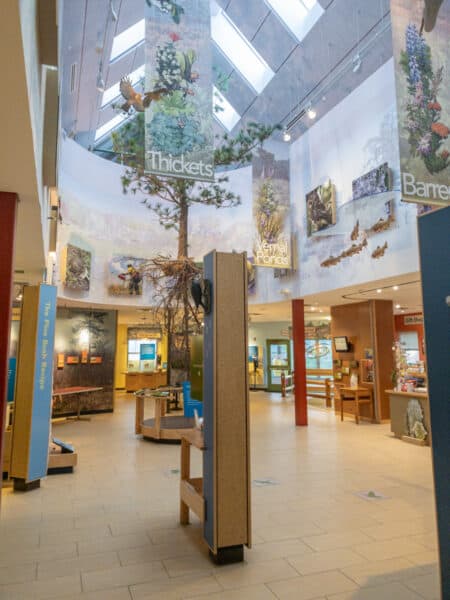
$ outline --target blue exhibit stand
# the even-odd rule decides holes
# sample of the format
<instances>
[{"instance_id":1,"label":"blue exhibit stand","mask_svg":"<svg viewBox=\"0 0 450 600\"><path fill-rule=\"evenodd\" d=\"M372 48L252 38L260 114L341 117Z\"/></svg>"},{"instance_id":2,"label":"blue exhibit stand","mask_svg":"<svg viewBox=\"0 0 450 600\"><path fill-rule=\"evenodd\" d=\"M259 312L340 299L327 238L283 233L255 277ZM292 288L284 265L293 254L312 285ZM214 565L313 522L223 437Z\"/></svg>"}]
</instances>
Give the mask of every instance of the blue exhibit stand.
<instances>
[{"instance_id":1,"label":"blue exhibit stand","mask_svg":"<svg viewBox=\"0 0 450 600\"><path fill-rule=\"evenodd\" d=\"M191 397L191 382L186 381L182 383L183 393L183 397L184 417L189 418L194 418L194 410L197 410L198 416L201 417L203 416L203 402L196 400Z\"/></svg>"},{"instance_id":2,"label":"blue exhibit stand","mask_svg":"<svg viewBox=\"0 0 450 600\"><path fill-rule=\"evenodd\" d=\"M428 391L429 395L434 477L439 544L442 599L450 599L450 419L450 404L449 400L450 390L450 207L423 215L419 219L419 234L423 297L428 377Z\"/></svg>"},{"instance_id":3,"label":"blue exhibit stand","mask_svg":"<svg viewBox=\"0 0 450 600\"><path fill-rule=\"evenodd\" d=\"M8 371L7 392L7 401L11 403L14 401L14 392L15 388L16 370L17 361L16 357L9 357Z\"/></svg>"}]
</instances>

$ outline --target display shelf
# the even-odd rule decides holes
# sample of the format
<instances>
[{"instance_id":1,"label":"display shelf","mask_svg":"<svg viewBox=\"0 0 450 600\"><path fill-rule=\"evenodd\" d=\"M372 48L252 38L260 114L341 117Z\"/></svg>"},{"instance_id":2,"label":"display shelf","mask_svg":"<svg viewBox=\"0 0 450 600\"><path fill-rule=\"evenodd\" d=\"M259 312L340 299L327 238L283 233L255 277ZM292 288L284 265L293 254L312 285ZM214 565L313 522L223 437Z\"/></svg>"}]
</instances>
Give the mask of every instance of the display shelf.
<instances>
[{"instance_id":1,"label":"display shelf","mask_svg":"<svg viewBox=\"0 0 450 600\"><path fill-rule=\"evenodd\" d=\"M184 525L189 524L189 511L191 510L197 515L201 522L204 522L205 516L205 502L203 494L203 478L191 478L190 473L190 459L191 445L202 451L204 450L204 441L202 431L195 429L190 431L183 433L181 439L181 457L180 492L180 523Z\"/></svg>"}]
</instances>

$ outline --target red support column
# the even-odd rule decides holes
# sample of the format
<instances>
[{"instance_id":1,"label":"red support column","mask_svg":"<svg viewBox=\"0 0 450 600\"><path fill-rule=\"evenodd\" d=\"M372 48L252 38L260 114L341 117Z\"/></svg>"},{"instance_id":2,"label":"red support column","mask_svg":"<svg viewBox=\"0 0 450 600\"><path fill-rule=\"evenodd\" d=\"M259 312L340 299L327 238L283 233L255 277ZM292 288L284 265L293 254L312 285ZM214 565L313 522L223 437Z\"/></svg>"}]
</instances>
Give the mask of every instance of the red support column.
<instances>
[{"instance_id":1,"label":"red support column","mask_svg":"<svg viewBox=\"0 0 450 600\"><path fill-rule=\"evenodd\" d=\"M308 422L306 384L306 368L305 345L304 300L293 300L292 303L293 344L294 348L295 394L295 418L296 426L307 426Z\"/></svg>"},{"instance_id":2,"label":"red support column","mask_svg":"<svg viewBox=\"0 0 450 600\"><path fill-rule=\"evenodd\" d=\"M2 234L0 238L0 279L1 283L0 290L0 469L3 465L3 443L5 424L7 397L7 391L10 335L12 303L14 245L17 201L17 194L7 192L0 192L0 213L2 217Z\"/></svg>"}]
</instances>

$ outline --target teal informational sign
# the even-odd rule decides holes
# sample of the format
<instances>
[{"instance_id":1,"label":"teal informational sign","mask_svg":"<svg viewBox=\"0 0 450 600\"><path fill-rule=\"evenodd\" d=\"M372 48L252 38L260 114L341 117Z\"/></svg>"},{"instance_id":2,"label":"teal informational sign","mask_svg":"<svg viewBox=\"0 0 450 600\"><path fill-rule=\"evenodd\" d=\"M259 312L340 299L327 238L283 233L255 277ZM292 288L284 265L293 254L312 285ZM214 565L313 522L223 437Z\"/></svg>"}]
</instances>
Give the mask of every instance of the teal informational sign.
<instances>
[{"instance_id":1,"label":"teal informational sign","mask_svg":"<svg viewBox=\"0 0 450 600\"><path fill-rule=\"evenodd\" d=\"M48 461L48 449L51 421L52 383L54 344L57 290L55 286L41 285L40 290L37 323L37 338L35 358L32 419L30 440L29 463L27 481L34 481L46 476Z\"/></svg>"},{"instance_id":2,"label":"teal informational sign","mask_svg":"<svg viewBox=\"0 0 450 600\"><path fill-rule=\"evenodd\" d=\"M156 344L141 344L140 349L140 359L141 361L148 360L155 360L156 358Z\"/></svg>"}]
</instances>

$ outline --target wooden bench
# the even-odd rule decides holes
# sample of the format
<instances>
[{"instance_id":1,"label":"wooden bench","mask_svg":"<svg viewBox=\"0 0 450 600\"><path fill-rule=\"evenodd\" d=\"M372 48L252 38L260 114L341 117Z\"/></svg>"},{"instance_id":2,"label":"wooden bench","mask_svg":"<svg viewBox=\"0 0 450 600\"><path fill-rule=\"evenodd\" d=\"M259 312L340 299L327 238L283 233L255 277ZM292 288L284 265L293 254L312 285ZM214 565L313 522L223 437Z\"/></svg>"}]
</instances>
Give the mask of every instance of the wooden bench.
<instances>
[{"instance_id":1,"label":"wooden bench","mask_svg":"<svg viewBox=\"0 0 450 600\"><path fill-rule=\"evenodd\" d=\"M333 373L332 370L316 369L307 369L307 378L306 382L307 386L307 396L325 399L327 408L332 407L332 398L331 394L332 390L331 382Z\"/></svg>"}]
</instances>

